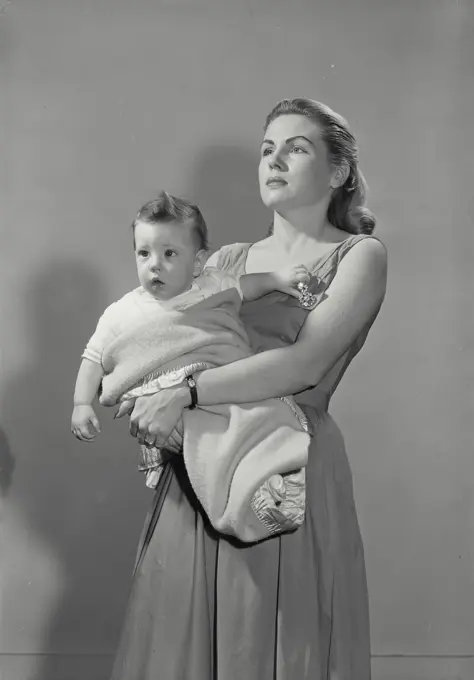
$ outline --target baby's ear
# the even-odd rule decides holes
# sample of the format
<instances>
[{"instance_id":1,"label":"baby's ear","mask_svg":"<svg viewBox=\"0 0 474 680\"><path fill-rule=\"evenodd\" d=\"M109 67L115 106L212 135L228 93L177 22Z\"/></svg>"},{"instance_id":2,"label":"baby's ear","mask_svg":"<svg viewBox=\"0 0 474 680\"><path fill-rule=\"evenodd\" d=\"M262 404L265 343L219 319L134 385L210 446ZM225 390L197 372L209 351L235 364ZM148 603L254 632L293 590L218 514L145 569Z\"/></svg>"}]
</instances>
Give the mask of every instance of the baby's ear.
<instances>
[{"instance_id":1,"label":"baby's ear","mask_svg":"<svg viewBox=\"0 0 474 680\"><path fill-rule=\"evenodd\" d=\"M193 274L195 278L201 274L209 255L208 251L204 250L201 250L197 252L195 259L194 270Z\"/></svg>"}]
</instances>

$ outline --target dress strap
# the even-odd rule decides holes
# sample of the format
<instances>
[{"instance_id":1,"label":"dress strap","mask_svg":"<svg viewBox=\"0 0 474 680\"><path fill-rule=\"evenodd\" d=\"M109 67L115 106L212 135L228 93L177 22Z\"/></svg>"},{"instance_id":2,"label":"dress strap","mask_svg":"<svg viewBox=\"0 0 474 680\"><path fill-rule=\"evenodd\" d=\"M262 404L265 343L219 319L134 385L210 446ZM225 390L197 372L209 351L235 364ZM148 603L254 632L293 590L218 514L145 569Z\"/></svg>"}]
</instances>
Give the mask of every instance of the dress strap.
<instances>
[{"instance_id":1,"label":"dress strap","mask_svg":"<svg viewBox=\"0 0 474 680\"><path fill-rule=\"evenodd\" d=\"M345 255L355 245L361 241L367 239L380 240L370 234L356 234L346 239L342 242L341 247L337 252L339 262Z\"/></svg>"},{"instance_id":2,"label":"dress strap","mask_svg":"<svg viewBox=\"0 0 474 680\"><path fill-rule=\"evenodd\" d=\"M346 254L359 242L366 239L372 239L379 240L369 234L357 234L349 237L337 244L323 260L316 260L312 266L308 266L308 269L319 278L324 278L333 271L333 274Z\"/></svg>"}]
</instances>

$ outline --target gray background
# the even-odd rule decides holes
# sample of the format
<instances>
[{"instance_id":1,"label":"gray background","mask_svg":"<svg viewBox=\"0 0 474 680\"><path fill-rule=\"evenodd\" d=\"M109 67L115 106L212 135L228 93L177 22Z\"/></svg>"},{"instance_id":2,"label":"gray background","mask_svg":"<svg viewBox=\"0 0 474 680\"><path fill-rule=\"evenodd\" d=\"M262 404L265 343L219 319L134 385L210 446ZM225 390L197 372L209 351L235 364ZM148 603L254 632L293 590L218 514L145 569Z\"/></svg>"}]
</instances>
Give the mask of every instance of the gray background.
<instances>
[{"instance_id":1,"label":"gray background","mask_svg":"<svg viewBox=\"0 0 474 680\"><path fill-rule=\"evenodd\" d=\"M390 253L389 287L385 306L364 350L346 376L333 402L333 412L344 430L354 474L357 501L366 548L371 606L375 680L460 680L474 677L474 517L473 392L474 376L472 171L473 167L474 39L473 4L470 0L291 0L127 0L14 0L0 8L1 99L0 404L2 486L0 672L1 680L106 680L122 617L136 543L150 495L135 469L136 448L124 422L112 422L112 412L102 409L103 435L92 447L75 441L69 432L72 391L80 355L103 307L137 284L128 226L140 204L161 188L199 200L216 245L263 236L271 217L259 203L256 171L263 118L277 99L303 94L325 101L349 119L360 141L362 166L371 186L371 205L379 218L378 232Z\"/></svg>"}]
</instances>

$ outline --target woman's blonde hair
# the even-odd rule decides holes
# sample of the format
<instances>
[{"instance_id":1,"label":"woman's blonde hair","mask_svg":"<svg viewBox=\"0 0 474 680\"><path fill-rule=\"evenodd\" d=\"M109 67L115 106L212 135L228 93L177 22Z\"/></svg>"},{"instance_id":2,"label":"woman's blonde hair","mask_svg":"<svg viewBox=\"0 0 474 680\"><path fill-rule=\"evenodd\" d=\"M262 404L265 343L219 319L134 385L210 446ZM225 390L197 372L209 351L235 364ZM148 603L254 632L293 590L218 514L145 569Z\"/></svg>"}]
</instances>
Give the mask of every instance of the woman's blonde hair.
<instances>
[{"instance_id":1,"label":"woman's blonde hair","mask_svg":"<svg viewBox=\"0 0 474 680\"><path fill-rule=\"evenodd\" d=\"M349 170L348 175L344 183L334 190L328 209L328 220L334 226L347 232L357 234L361 233L370 234L374 231L376 219L373 213L365 207L367 184L358 166L358 150L355 138L349 128L347 121L341 116L322 103L305 98L283 99L275 106L266 118L264 129L266 131L271 122L282 115L294 114L307 117L315 121L322 130L322 138L326 146L331 164L335 167L342 167L347 166Z\"/></svg>"}]
</instances>

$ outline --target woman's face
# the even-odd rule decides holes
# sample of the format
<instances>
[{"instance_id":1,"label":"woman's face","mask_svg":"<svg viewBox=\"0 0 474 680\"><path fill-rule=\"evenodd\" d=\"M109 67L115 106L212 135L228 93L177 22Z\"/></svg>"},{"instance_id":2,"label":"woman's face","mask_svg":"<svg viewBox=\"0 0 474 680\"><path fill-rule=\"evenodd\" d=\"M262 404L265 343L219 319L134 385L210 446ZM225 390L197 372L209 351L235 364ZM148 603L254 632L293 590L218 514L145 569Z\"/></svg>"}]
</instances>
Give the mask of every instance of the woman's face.
<instances>
[{"instance_id":1,"label":"woman's face","mask_svg":"<svg viewBox=\"0 0 474 680\"><path fill-rule=\"evenodd\" d=\"M259 167L259 179L261 196L265 205L279 212L285 212L290 209L315 205L332 194L331 183L334 176L334 169L329 162L326 146L321 137L321 130L318 124L308 117L291 114L278 116L268 127L261 148L261 157Z\"/></svg>"}]
</instances>

